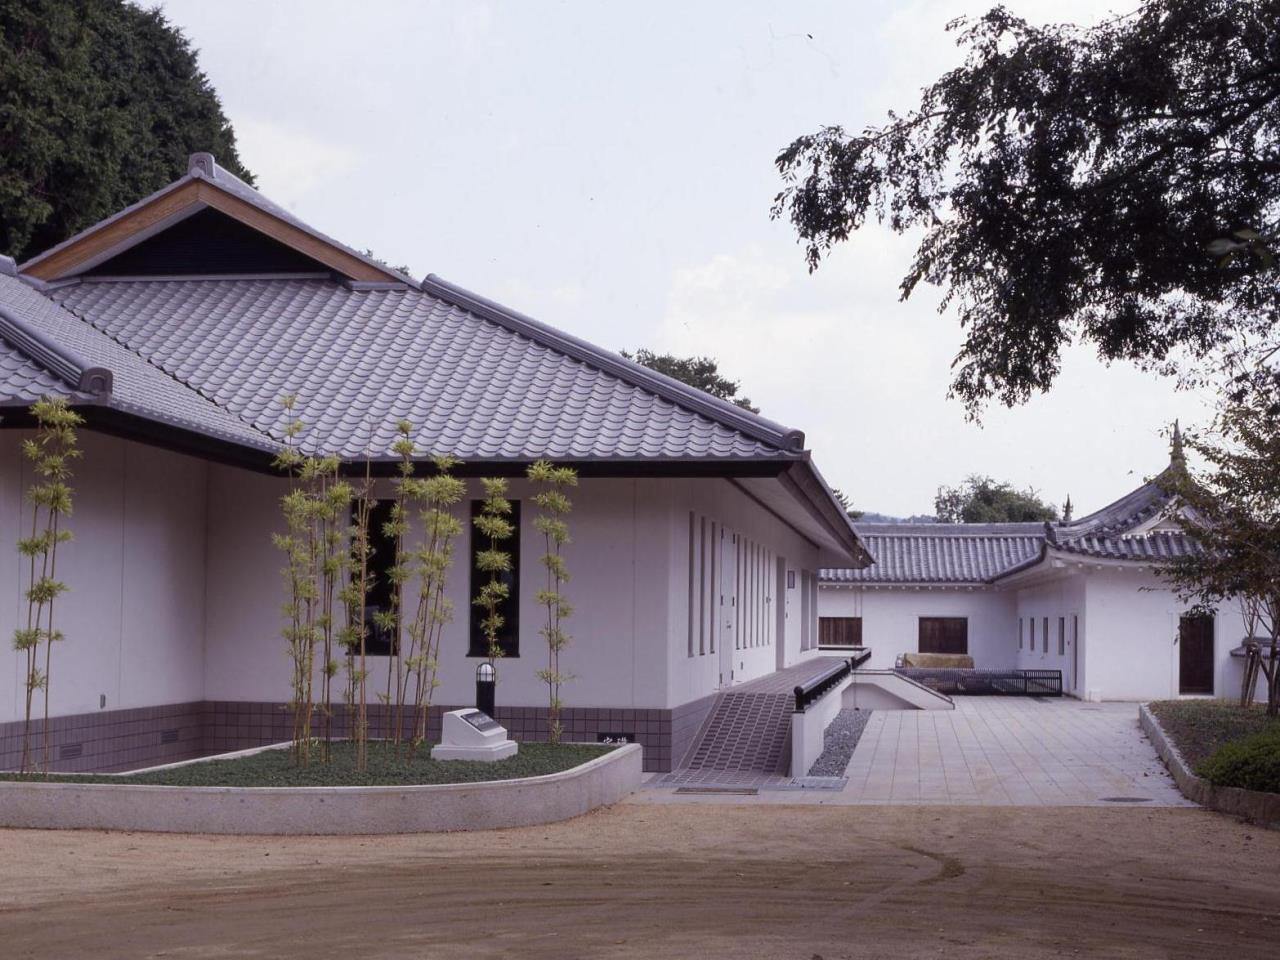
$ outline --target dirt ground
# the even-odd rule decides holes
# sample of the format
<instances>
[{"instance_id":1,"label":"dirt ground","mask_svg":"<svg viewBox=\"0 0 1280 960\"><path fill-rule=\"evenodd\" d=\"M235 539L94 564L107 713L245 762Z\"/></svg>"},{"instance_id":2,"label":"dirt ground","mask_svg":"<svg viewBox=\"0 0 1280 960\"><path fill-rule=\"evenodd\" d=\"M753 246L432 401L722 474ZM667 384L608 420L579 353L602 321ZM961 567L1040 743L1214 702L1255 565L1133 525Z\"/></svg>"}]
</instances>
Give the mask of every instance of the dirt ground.
<instances>
[{"instance_id":1,"label":"dirt ground","mask_svg":"<svg viewBox=\"0 0 1280 960\"><path fill-rule=\"evenodd\" d=\"M622 805L568 823L488 833L381 838L232 838L74 832L0 831L0 958L278 957L342 958L718 958L1079 957L1135 958L1275 956L1280 917L1280 835L1195 809L692 806Z\"/></svg>"}]
</instances>

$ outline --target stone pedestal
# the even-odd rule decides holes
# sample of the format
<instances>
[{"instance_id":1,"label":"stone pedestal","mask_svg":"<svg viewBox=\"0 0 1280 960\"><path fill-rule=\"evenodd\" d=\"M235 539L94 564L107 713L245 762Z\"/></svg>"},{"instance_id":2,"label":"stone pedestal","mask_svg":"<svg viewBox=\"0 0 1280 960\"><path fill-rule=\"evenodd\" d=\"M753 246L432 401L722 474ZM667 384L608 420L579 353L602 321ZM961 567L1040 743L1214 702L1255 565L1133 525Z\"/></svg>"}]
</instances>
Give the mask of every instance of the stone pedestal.
<instances>
[{"instance_id":1,"label":"stone pedestal","mask_svg":"<svg viewBox=\"0 0 1280 960\"><path fill-rule=\"evenodd\" d=\"M505 759L517 754L518 744L507 737L507 731L488 715L474 708L449 711L443 715L441 742L432 748L431 755L434 760L463 760L489 762Z\"/></svg>"}]
</instances>

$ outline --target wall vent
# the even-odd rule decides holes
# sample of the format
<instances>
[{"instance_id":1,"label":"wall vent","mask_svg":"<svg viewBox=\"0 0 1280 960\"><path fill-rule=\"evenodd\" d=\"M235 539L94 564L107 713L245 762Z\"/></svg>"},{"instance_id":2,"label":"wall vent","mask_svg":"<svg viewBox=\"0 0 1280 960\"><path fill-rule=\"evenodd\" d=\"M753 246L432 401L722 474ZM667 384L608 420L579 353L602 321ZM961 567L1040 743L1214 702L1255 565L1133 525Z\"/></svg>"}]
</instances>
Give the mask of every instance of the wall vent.
<instances>
[{"instance_id":1,"label":"wall vent","mask_svg":"<svg viewBox=\"0 0 1280 960\"><path fill-rule=\"evenodd\" d=\"M83 743L64 744L59 747L58 760L76 759L82 757L83 753Z\"/></svg>"},{"instance_id":2,"label":"wall vent","mask_svg":"<svg viewBox=\"0 0 1280 960\"><path fill-rule=\"evenodd\" d=\"M160 737L160 743L163 744L176 743L179 739L179 733L178 729L161 730Z\"/></svg>"}]
</instances>

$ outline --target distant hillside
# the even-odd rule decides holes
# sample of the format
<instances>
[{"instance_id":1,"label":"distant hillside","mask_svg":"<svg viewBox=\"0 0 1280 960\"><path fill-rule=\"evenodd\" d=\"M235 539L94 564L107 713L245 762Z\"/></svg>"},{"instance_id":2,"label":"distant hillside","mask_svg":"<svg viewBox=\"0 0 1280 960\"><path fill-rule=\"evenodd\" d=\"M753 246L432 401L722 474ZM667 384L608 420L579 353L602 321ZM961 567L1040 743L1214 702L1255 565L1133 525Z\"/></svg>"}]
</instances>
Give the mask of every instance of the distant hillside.
<instances>
[{"instance_id":1,"label":"distant hillside","mask_svg":"<svg viewBox=\"0 0 1280 960\"><path fill-rule=\"evenodd\" d=\"M907 517L901 517L872 512L865 512L854 523L882 523L886 524L905 523L919 524L936 522L936 518L931 515L914 515Z\"/></svg>"}]
</instances>

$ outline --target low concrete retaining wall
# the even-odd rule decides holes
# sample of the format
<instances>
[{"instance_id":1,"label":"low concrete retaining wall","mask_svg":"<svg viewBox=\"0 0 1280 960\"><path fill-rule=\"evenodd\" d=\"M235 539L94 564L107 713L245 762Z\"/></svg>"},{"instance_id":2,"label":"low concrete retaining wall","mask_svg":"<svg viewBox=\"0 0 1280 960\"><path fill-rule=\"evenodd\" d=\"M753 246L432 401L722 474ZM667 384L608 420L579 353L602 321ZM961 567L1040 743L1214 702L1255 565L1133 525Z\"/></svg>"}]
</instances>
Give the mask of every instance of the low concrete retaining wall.
<instances>
[{"instance_id":1,"label":"low concrete retaining wall","mask_svg":"<svg viewBox=\"0 0 1280 960\"><path fill-rule=\"evenodd\" d=\"M1184 796L1196 803L1229 814L1246 818L1261 825L1280 829L1280 795L1231 787L1216 786L1193 772L1170 737L1165 732L1146 703L1138 707L1140 725L1154 746Z\"/></svg>"},{"instance_id":2,"label":"low concrete retaining wall","mask_svg":"<svg viewBox=\"0 0 1280 960\"><path fill-rule=\"evenodd\" d=\"M852 681L852 677L847 677L816 702L810 705L804 712L792 713L790 776L795 777L806 777L811 766L822 754L825 744L825 730L834 720L842 708L842 694Z\"/></svg>"},{"instance_id":3,"label":"low concrete retaining wall","mask_svg":"<svg viewBox=\"0 0 1280 960\"><path fill-rule=\"evenodd\" d=\"M642 747L632 743L571 770L529 779L438 785L349 787L186 787L114 783L0 782L0 826L21 828L86 829L216 834L277 835L356 835L479 830L540 824L568 819L619 800L637 788L642 775Z\"/></svg>"}]
</instances>

